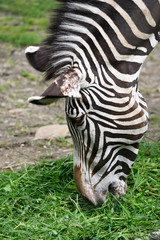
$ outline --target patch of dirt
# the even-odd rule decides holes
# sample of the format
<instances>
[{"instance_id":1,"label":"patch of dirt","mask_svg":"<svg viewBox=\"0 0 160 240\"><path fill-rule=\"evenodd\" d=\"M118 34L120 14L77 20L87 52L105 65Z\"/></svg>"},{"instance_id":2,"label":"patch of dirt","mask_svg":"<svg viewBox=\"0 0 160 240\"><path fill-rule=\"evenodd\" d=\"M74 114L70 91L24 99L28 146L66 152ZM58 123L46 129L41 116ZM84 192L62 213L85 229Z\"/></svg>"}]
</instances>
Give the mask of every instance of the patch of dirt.
<instances>
[{"instance_id":1,"label":"patch of dirt","mask_svg":"<svg viewBox=\"0 0 160 240\"><path fill-rule=\"evenodd\" d=\"M25 57L25 49L15 48L10 49L7 44L1 44L0 49L0 169L19 169L26 164L34 164L48 157L50 159L58 159L62 157L66 157L68 154L72 154L72 145L70 142L65 144L61 141L38 140L34 140L35 133L38 128L44 125L55 124L66 124L64 106L64 101L63 99L56 102L50 106L38 106L27 103L27 100L30 96L39 95L45 90L50 83L46 83L42 81L42 75L31 67Z\"/></svg>"},{"instance_id":2,"label":"patch of dirt","mask_svg":"<svg viewBox=\"0 0 160 240\"><path fill-rule=\"evenodd\" d=\"M159 141L160 139L160 43L153 51L147 59L144 64L142 68L140 77L139 82L139 88L147 103L149 111L150 120L149 125L149 129L146 135L146 139L149 141Z\"/></svg>"},{"instance_id":3,"label":"patch of dirt","mask_svg":"<svg viewBox=\"0 0 160 240\"><path fill-rule=\"evenodd\" d=\"M71 142L65 143L62 141L34 140L35 133L38 128L44 125L55 124L62 124L66 123L65 119L64 104L64 100L59 100L50 106L38 106L30 104L27 101L28 97L35 95L40 95L50 83L44 83L42 80L42 75L33 69L26 60L24 52L25 49L17 48L11 48L6 44L1 44L0 49L0 170L13 169L18 170L26 164L34 164L48 157L51 161L51 158L56 159L72 154L72 146ZM139 87L149 106L149 110L151 119L150 129L145 137L156 141L160 139L160 50L160 46L158 46L145 63L142 69L140 80Z\"/></svg>"}]
</instances>

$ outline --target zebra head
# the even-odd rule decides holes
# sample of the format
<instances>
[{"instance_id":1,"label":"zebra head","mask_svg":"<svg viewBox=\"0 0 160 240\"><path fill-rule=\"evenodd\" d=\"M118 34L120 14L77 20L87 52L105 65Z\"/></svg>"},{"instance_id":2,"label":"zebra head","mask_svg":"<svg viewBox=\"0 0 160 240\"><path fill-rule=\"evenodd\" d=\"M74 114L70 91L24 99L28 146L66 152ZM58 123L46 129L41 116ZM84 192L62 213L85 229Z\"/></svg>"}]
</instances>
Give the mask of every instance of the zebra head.
<instances>
[{"instance_id":1,"label":"zebra head","mask_svg":"<svg viewBox=\"0 0 160 240\"><path fill-rule=\"evenodd\" d=\"M57 76L53 82L41 96L36 96L29 98L29 102L43 105L52 103L55 98L66 98L66 116L69 128L74 144L74 176L78 191L95 206L101 204L105 201L108 191L112 192L117 198L125 194L127 187L125 180L129 174L138 152L139 142L147 128L147 118L139 104L135 99L131 92L119 92L114 89L112 84L106 83L108 78L105 78L106 73L104 68L100 66L101 73L105 79L104 83L101 86L99 76L93 76L92 82L84 81L83 71L76 60L70 68L66 68L61 74ZM50 49L43 47L30 47L26 49L26 55L30 63L39 71L45 71L47 61L49 61ZM139 115L138 126L134 119L137 115Z\"/></svg>"},{"instance_id":2,"label":"zebra head","mask_svg":"<svg viewBox=\"0 0 160 240\"><path fill-rule=\"evenodd\" d=\"M48 104L54 101L55 98L66 98L66 116L69 128L74 144L74 176L77 187L80 193L94 205L96 206L104 202L109 191L117 197L124 195L127 188L125 181L131 170L137 155L140 141L147 130L148 122L147 106L142 96L138 91L137 82L142 64L149 53L158 42L158 35L151 32L151 25L158 33L159 25L156 29L156 23L151 14L148 7L145 8L144 0L130 1L125 10L122 1L102 0L89 1L86 3L78 1L65 1L65 7L60 15L61 17L55 35L48 38L43 47L28 47L26 50L26 55L32 66L38 70L46 73L46 79L53 79L53 82L41 96L30 97L29 102L37 104ZM132 7L144 20L145 31L140 31L137 26L139 22L131 12ZM154 11L159 13L159 1L154 1L155 6Z\"/></svg>"}]
</instances>

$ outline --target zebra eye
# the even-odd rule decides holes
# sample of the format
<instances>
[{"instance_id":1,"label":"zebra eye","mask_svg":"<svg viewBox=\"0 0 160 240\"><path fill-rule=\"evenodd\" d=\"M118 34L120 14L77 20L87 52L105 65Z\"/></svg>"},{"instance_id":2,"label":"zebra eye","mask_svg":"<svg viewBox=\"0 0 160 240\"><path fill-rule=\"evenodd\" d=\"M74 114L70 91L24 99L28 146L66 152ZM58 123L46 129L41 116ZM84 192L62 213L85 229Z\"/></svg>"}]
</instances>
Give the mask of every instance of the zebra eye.
<instances>
[{"instance_id":1,"label":"zebra eye","mask_svg":"<svg viewBox=\"0 0 160 240\"><path fill-rule=\"evenodd\" d=\"M74 118L70 118L70 119L72 123L73 124L77 126L79 126L83 124L84 120L84 115L82 115L82 116Z\"/></svg>"}]
</instances>

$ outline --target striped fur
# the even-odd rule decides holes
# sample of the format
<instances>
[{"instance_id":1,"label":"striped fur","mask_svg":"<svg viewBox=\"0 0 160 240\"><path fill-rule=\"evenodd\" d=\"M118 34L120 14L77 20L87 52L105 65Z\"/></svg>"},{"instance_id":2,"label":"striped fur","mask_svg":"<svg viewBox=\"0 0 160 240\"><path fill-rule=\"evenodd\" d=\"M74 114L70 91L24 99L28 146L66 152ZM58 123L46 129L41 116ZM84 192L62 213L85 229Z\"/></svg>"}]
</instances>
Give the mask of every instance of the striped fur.
<instances>
[{"instance_id":1,"label":"striped fur","mask_svg":"<svg viewBox=\"0 0 160 240\"><path fill-rule=\"evenodd\" d=\"M100 0L80 1L63 1L62 8L58 16L58 24L50 27L51 35L45 42L49 56L46 69L46 79L53 79L66 74L72 69L78 69L78 89L80 96L67 98L66 103L66 113L68 124L74 143L74 175L78 190L86 198L95 206L101 204L105 201L108 191L110 191L118 197L126 193L127 186L125 181L130 172L136 158L138 152L139 144L148 128L148 117L147 106L142 96L138 90L138 79L142 65L146 58L159 41L160 21L160 0Z\"/></svg>"}]
</instances>

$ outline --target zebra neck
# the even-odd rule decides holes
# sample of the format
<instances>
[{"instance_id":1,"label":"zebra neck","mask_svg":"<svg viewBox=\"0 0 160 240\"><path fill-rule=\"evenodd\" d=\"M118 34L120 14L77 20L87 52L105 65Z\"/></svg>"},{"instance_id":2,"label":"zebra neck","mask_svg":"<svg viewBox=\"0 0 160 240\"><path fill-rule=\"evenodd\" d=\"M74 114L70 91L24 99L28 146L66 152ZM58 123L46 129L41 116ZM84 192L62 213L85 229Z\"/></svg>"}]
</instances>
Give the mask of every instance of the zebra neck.
<instances>
[{"instance_id":1,"label":"zebra neck","mask_svg":"<svg viewBox=\"0 0 160 240\"><path fill-rule=\"evenodd\" d=\"M104 0L90 1L86 3L86 1L65 1L64 6L60 13L60 18L59 23L55 29L52 25L51 30L56 30L55 34L51 36L46 40L46 44L51 46L51 60L47 71L49 76L61 74L76 63L82 71L84 77L82 81L92 82L95 81L95 77L103 73L103 68L107 74L120 81L126 83L135 81L139 76L141 66L149 54L158 42L157 35L156 35L159 28L159 20L154 15L156 6L159 7L158 3L156 0L153 9L154 11L149 14L149 12L145 18L144 13L148 11L149 5L148 1L142 6L144 1L129 1L129 5L123 6L123 1ZM141 30L143 23L143 31Z\"/></svg>"}]
</instances>

